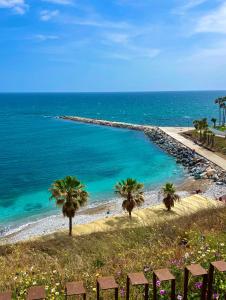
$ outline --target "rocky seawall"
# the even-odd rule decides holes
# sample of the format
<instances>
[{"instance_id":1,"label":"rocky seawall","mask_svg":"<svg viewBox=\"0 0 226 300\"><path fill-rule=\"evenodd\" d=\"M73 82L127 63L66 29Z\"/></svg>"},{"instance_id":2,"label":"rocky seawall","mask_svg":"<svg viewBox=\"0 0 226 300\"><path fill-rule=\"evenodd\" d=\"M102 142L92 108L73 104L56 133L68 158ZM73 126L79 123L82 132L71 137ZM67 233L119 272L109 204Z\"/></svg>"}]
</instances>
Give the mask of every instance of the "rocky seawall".
<instances>
[{"instance_id":1,"label":"rocky seawall","mask_svg":"<svg viewBox=\"0 0 226 300\"><path fill-rule=\"evenodd\" d=\"M151 126L140 125L122 122L119 122L102 120L87 118L80 117L76 116L59 116L58 118L66 120L84 123L90 124L94 124L104 126L115 127L119 128L123 128L127 129L134 130L144 131L151 128Z\"/></svg>"},{"instance_id":2,"label":"rocky seawall","mask_svg":"<svg viewBox=\"0 0 226 300\"><path fill-rule=\"evenodd\" d=\"M197 179L210 179L214 181L217 185L226 185L226 173L223 169L211 162L206 158L198 154L194 151L173 138L163 131L160 128L146 125L142 125L120 122L101 120L89 118L85 118L76 116L60 116L58 118L70 121L107 126L126 129L143 131L150 140L152 141L165 151L176 158L178 163L182 164L188 171L190 175Z\"/></svg>"},{"instance_id":3,"label":"rocky seawall","mask_svg":"<svg viewBox=\"0 0 226 300\"><path fill-rule=\"evenodd\" d=\"M226 185L226 172L207 159L201 156L194 151L187 147L183 145L179 142L168 135L159 128L154 128L152 129L145 129L144 131L148 138L156 144L165 151L176 158L178 163L182 164L188 171L190 175L197 179L212 179L218 185Z\"/></svg>"}]
</instances>

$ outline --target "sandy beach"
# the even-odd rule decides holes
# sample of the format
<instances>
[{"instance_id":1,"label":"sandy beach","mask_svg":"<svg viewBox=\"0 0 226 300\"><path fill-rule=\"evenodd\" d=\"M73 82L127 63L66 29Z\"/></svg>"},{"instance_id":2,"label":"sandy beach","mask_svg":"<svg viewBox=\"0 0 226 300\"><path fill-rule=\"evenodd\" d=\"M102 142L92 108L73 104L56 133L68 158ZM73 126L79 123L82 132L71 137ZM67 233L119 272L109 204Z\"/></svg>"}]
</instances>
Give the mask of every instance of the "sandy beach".
<instances>
[{"instance_id":1,"label":"sandy beach","mask_svg":"<svg viewBox=\"0 0 226 300\"><path fill-rule=\"evenodd\" d=\"M60 230L64 230L68 228L68 219L63 217L60 209L58 214L49 216L23 225L17 228L9 230L1 239L0 244L13 243L50 234ZM121 199L113 199L100 204L95 204L85 207L78 212L73 220L73 225L83 225L116 216L126 215L121 206ZM181 198L185 198L194 195L195 190L202 190L201 196L207 199L212 199L216 204L221 202L215 200L221 195L226 194L226 187L217 185L210 180L196 180L190 177L188 178L182 183L177 186L177 191ZM142 207L134 210L135 213L149 207L149 208L160 204L162 199L159 190L153 190L145 193L145 202Z\"/></svg>"}]
</instances>

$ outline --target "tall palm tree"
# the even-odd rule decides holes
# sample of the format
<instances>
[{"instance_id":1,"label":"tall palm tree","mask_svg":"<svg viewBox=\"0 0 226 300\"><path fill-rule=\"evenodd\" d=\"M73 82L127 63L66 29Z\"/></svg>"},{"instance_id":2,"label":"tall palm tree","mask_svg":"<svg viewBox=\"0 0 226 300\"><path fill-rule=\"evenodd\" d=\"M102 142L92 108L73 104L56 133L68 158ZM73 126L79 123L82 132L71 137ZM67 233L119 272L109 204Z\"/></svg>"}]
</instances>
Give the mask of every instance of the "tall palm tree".
<instances>
[{"instance_id":1,"label":"tall palm tree","mask_svg":"<svg viewBox=\"0 0 226 300\"><path fill-rule=\"evenodd\" d=\"M199 138L201 142L204 139L205 142L205 138L206 134L205 134L208 129L208 123L207 118L204 118L200 120L195 120L194 119L193 124L197 132L198 131L199 133Z\"/></svg>"},{"instance_id":2,"label":"tall palm tree","mask_svg":"<svg viewBox=\"0 0 226 300\"><path fill-rule=\"evenodd\" d=\"M201 141L201 124L200 120L195 120L194 119L193 124L195 128L196 132L199 132L199 138Z\"/></svg>"},{"instance_id":3,"label":"tall palm tree","mask_svg":"<svg viewBox=\"0 0 226 300\"><path fill-rule=\"evenodd\" d=\"M163 202L165 205L168 211L170 211L173 206L174 208L174 203L175 201L179 201L180 199L179 195L176 194L176 189L173 183L167 183L163 186L162 190L164 197Z\"/></svg>"},{"instance_id":4,"label":"tall palm tree","mask_svg":"<svg viewBox=\"0 0 226 300\"><path fill-rule=\"evenodd\" d=\"M144 185L131 178L128 178L128 179L118 182L115 187L115 193L120 195L124 200L123 199L122 207L123 209L128 211L130 219L131 217L132 210L137 206L138 208L144 201L143 189Z\"/></svg>"},{"instance_id":5,"label":"tall palm tree","mask_svg":"<svg viewBox=\"0 0 226 300\"><path fill-rule=\"evenodd\" d=\"M206 141L208 126L207 118L204 118L200 120L201 124L200 124L203 137L203 141L205 142Z\"/></svg>"},{"instance_id":6,"label":"tall palm tree","mask_svg":"<svg viewBox=\"0 0 226 300\"><path fill-rule=\"evenodd\" d=\"M74 217L77 210L86 203L88 198L88 194L85 190L85 186L75 177L70 176L66 176L65 178L58 180L57 180L52 184L50 189L51 195L50 199L55 199L57 205L62 208L62 211L63 215L69 218L69 234L71 237L72 233L72 218Z\"/></svg>"},{"instance_id":7,"label":"tall palm tree","mask_svg":"<svg viewBox=\"0 0 226 300\"><path fill-rule=\"evenodd\" d=\"M226 118L226 103L224 101L224 99L223 99L220 105L220 107L222 110L222 123L221 123L223 127L225 124L226 119L225 121Z\"/></svg>"},{"instance_id":8,"label":"tall palm tree","mask_svg":"<svg viewBox=\"0 0 226 300\"><path fill-rule=\"evenodd\" d=\"M218 104L219 110L219 125L223 125L224 126L226 119L226 96L222 97L220 97L215 100L215 103Z\"/></svg>"},{"instance_id":9,"label":"tall palm tree","mask_svg":"<svg viewBox=\"0 0 226 300\"><path fill-rule=\"evenodd\" d=\"M222 97L218 97L220 98L215 99L215 104L218 104L219 114L219 126L221 123L221 111Z\"/></svg>"},{"instance_id":10,"label":"tall palm tree","mask_svg":"<svg viewBox=\"0 0 226 300\"><path fill-rule=\"evenodd\" d=\"M216 127L216 123L217 119L216 118L212 118L211 121L213 124L214 129Z\"/></svg>"}]
</instances>

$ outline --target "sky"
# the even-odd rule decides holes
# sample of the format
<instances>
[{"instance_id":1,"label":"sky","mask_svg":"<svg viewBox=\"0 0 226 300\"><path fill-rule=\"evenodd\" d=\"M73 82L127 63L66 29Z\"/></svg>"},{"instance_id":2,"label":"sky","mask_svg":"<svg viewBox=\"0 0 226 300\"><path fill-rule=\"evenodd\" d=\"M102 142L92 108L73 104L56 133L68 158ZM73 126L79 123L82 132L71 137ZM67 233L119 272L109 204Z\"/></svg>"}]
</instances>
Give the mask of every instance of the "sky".
<instances>
[{"instance_id":1,"label":"sky","mask_svg":"<svg viewBox=\"0 0 226 300\"><path fill-rule=\"evenodd\" d=\"M226 90L226 0L0 0L0 92L62 92L83 91L88 92L186 90Z\"/></svg>"}]
</instances>

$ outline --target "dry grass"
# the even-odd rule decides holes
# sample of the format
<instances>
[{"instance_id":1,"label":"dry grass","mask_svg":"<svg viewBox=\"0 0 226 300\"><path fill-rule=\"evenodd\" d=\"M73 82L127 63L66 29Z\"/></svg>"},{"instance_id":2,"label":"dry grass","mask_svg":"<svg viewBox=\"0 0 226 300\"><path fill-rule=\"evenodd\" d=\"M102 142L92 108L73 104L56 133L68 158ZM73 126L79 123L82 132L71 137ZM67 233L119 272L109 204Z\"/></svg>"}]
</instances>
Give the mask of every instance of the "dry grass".
<instances>
[{"instance_id":1,"label":"dry grass","mask_svg":"<svg viewBox=\"0 0 226 300\"><path fill-rule=\"evenodd\" d=\"M44 237L37 240L0 247L0 269L5 271L0 273L0 285L3 290L9 287L16 291L15 299L24 299L27 287L33 284L44 284L48 293L48 299L63 299L63 289L65 281L83 279L93 300L96 277L111 274L116 276L119 283L123 289L127 272L144 270L145 265L147 270L162 267L170 267L181 282L181 270L184 265L195 261L207 267L209 261L221 258L226 259L225 247L226 243L225 225L226 217L226 207L203 210L195 214L150 227L146 226L135 228L133 227L115 231L94 233L88 235L69 237L63 232ZM188 242L186 246L180 244L182 239ZM147 277L152 276L147 271ZM179 283L178 290L182 288Z\"/></svg>"}]
</instances>

